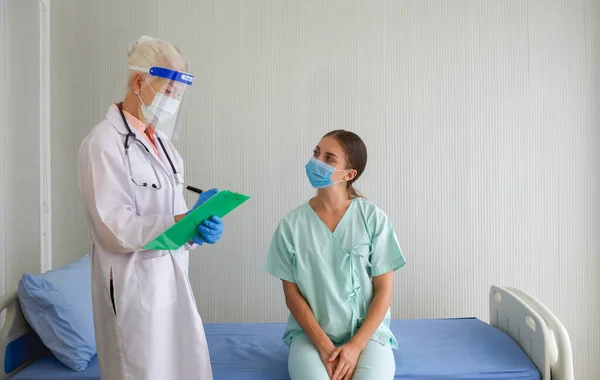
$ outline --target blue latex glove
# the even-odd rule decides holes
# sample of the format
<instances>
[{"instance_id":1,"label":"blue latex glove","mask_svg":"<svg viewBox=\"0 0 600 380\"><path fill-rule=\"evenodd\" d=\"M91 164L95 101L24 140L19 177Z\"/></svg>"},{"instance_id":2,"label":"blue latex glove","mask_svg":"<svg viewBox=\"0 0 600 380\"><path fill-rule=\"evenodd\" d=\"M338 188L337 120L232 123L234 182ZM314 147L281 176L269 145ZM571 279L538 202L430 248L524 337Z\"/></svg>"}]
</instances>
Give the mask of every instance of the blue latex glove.
<instances>
[{"instance_id":1,"label":"blue latex glove","mask_svg":"<svg viewBox=\"0 0 600 380\"><path fill-rule=\"evenodd\" d=\"M188 214L205 202L210 198L219 192L219 188L215 188L208 190L201 193L198 198L192 209L191 209L185 213Z\"/></svg>"},{"instance_id":2,"label":"blue latex glove","mask_svg":"<svg viewBox=\"0 0 600 380\"><path fill-rule=\"evenodd\" d=\"M213 216L208 219L203 221L197 228L198 234L193 238L193 242L198 245L202 245L203 243L214 244L220 239L223 232L224 224L221 218L217 216Z\"/></svg>"}]
</instances>

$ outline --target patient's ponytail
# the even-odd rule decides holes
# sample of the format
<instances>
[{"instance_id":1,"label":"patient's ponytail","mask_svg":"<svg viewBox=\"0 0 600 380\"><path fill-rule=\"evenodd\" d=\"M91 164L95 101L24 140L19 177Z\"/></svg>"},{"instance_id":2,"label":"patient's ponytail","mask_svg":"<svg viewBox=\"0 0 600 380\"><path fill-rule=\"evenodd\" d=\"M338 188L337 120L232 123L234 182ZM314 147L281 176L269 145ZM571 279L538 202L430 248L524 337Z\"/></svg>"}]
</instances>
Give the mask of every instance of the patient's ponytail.
<instances>
[{"instance_id":1,"label":"patient's ponytail","mask_svg":"<svg viewBox=\"0 0 600 380\"><path fill-rule=\"evenodd\" d=\"M349 198L352 199L356 198L363 197L354 187L349 181L347 185L347 190Z\"/></svg>"}]
</instances>

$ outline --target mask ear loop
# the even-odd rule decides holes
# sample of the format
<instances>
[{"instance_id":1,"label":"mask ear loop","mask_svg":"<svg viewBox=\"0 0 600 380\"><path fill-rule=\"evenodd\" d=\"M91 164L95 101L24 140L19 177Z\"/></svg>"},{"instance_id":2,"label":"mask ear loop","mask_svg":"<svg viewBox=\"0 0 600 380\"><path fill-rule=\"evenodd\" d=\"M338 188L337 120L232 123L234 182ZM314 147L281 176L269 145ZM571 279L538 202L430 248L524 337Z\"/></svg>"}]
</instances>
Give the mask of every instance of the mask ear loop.
<instances>
[{"instance_id":1,"label":"mask ear loop","mask_svg":"<svg viewBox=\"0 0 600 380\"><path fill-rule=\"evenodd\" d=\"M149 107L149 106L145 104L140 95L141 88L140 86L140 90L134 91L134 94L138 97L140 101L144 106ZM144 80L148 86L154 94L156 96L157 94L151 86L149 82L147 80L146 76L144 76Z\"/></svg>"},{"instance_id":2,"label":"mask ear loop","mask_svg":"<svg viewBox=\"0 0 600 380\"><path fill-rule=\"evenodd\" d=\"M334 185L342 182L348 182L351 180L346 180L342 179L342 180L335 182L333 182ZM348 169L340 170L336 169L336 171L346 171L348 172L353 170L355 169ZM333 176L333 173L332 174Z\"/></svg>"},{"instance_id":3,"label":"mask ear loop","mask_svg":"<svg viewBox=\"0 0 600 380\"><path fill-rule=\"evenodd\" d=\"M137 96L141 103L143 107L149 108L152 104L150 104L150 106L145 104L140 95L141 88L140 86L140 90L134 91L134 94ZM157 94L156 91L155 91L147 80L146 76L144 75L143 77L145 82L154 94L156 98ZM150 125L155 118L154 115L151 119L147 119L145 124L146 126Z\"/></svg>"}]
</instances>

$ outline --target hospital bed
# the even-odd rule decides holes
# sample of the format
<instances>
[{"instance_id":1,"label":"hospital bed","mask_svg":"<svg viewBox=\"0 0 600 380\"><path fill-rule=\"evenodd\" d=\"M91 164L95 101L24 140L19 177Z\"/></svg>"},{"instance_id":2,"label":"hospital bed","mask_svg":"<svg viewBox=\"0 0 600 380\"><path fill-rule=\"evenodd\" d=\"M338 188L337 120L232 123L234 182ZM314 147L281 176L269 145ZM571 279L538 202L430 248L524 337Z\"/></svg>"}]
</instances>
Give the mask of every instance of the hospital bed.
<instances>
[{"instance_id":1,"label":"hospital bed","mask_svg":"<svg viewBox=\"0 0 600 380\"><path fill-rule=\"evenodd\" d=\"M509 380L574 380L570 339L562 324L543 304L530 295L517 289L492 286L489 293L490 322L486 323L476 318L418 320L393 320L391 326L399 342L399 349L395 351L397 380L422 380L427 379L450 380ZM287 380L287 348L281 340L284 324L206 324L205 327L215 380ZM50 354L27 323L21 311L17 293L11 293L0 298L0 310L6 310L6 320L0 331L0 380L96 380L100 379L96 356L85 371L77 372L70 370Z\"/></svg>"}]
</instances>

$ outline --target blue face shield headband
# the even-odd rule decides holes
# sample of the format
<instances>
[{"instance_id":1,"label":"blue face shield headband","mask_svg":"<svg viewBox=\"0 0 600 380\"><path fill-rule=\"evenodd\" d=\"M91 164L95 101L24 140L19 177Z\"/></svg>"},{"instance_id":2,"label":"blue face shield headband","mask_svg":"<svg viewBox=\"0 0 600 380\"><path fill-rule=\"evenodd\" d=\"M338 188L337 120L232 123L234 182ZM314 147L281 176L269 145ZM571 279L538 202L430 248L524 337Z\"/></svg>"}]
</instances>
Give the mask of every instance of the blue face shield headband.
<instances>
[{"instance_id":1,"label":"blue face shield headband","mask_svg":"<svg viewBox=\"0 0 600 380\"><path fill-rule=\"evenodd\" d=\"M131 70L148 73L153 76L171 80L186 84L190 86L193 84L194 76L188 73L178 71L162 67L156 67L146 68L135 66L129 66L130 71Z\"/></svg>"},{"instance_id":2,"label":"blue face shield headband","mask_svg":"<svg viewBox=\"0 0 600 380\"><path fill-rule=\"evenodd\" d=\"M336 170L333 166L327 164L319 160L314 157L313 156L305 166L307 176L311 185L315 188L326 188L333 185L345 181L342 180L335 182L332 181L331 177ZM341 171L350 171L348 170L338 170Z\"/></svg>"},{"instance_id":3,"label":"blue face shield headband","mask_svg":"<svg viewBox=\"0 0 600 380\"><path fill-rule=\"evenodd\" d=\"M136 66L129 66L130 70L150 74L144 77L149 87L154 93L154 98L150 104L144 103L138 91L137 94L141 103L141 111L145 119L157 129L164 133L169 139L175 138L176 134L178 114L186 88L192 85L194 78L191 74L162 67L153 67L147 68ZM166 80L160 82L162 87L157 87L157 83L153 82L151 78L161 78Z\"/></svg>"}]
</instances>

